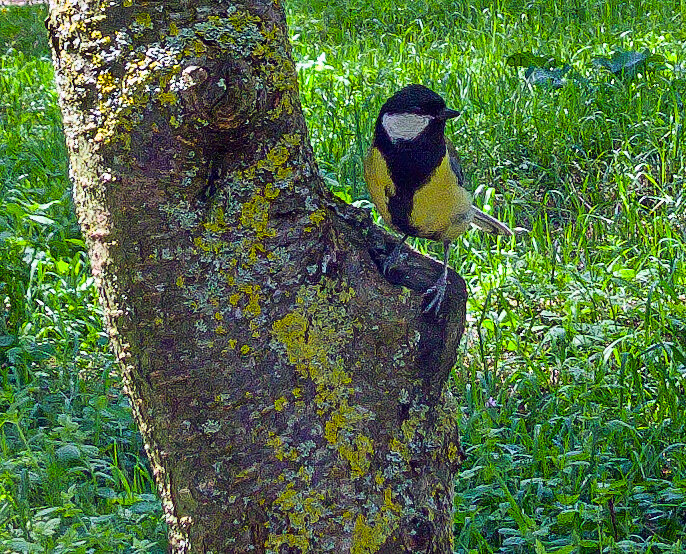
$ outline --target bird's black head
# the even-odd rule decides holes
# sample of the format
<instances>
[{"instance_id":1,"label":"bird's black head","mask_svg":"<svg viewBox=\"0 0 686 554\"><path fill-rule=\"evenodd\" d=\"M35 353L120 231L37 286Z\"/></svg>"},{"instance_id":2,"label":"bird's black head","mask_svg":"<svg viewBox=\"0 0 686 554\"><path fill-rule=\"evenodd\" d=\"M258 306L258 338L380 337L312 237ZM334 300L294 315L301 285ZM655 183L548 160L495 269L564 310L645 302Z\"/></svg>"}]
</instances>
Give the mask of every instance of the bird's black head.
<instances>
[{"instance_id":1,"label":"bird's black head","mask_svg":"<svg viewBox=\"0 0 686 554\"><path fill-rule=\"evenodd\" d=\"M438 117L446 108L446 104L442 97L427 87L419 84L411 84L398 91L385 102L381 109L381 114L388 113L396 113L409 112Z\"/></svg>"},{"instance_id":2,"label":"bird's black head","mask_svg":"<svg viewBox=\"0 0 686 554\"><path fill-rule=\"evenodd\" d=\"M376 126L377 139L387 138L391 143L401 145L405 143L412 142L422 135L439 135L442 140L446 120L458 116L459 112L447 108L445 102L442 97L427 87L417 84L413 84L405 87L396 93L385 102L380 111Z\"/></svg>"}]
</instances>

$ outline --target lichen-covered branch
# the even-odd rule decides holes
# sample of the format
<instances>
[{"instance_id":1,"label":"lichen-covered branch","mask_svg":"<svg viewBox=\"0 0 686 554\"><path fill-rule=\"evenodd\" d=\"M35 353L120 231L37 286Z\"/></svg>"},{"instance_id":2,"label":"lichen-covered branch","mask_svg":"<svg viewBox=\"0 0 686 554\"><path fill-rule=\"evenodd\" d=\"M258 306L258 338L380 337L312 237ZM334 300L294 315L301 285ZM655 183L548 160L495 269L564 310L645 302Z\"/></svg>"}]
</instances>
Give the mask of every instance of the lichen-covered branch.
<instances>
[{"instance_id":1,"label":"lichen-covered branch","mask_svg":"<svg viewBox=\"0 0 686 554\"><path fill-rule=\"evenodd\" d=\"M321 186L302 116L282 7L276 2L251 0L247 2L51 0L49 26L77 209L99 287L110 335L155 474L169 525L173 552L345 552L356 553L451 552L452 482L460 453L455 410L445 385L463 329L466 292L462 280L453 273L446 309L437 320L421 314L421 293L440 271L440 265L414 253L394 283L383 278L376 267L390 247L388 235L371 223L368 216L333 199Z\"/></svg>"}]
</instances>

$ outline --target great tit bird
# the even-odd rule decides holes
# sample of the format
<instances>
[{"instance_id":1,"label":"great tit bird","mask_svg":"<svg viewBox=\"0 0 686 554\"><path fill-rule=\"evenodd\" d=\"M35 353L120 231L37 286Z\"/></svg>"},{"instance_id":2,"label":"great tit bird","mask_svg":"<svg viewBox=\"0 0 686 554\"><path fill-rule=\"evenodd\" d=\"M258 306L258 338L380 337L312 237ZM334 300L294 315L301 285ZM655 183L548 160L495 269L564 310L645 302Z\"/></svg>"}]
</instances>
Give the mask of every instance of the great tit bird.
<instances>
[{"instance_id":1,"label":"great tit bird","mask_svg":"<svg viewBox=\"0 0 686 554\"><path fill-rule=\"evenodd\" d=\"M384 103L377 118L372 145L364 161L365 180L372 200L383 219L392 228L404 235L382 267L385 274L396 264L403 244L409 236L419 237L444 242L443 274L425 294L433 296L425 309L427 313L433 310L438 313L447 288L448 261L451 242L473 225L489 233L510 236L514 233L508 226L473 206L469 192L463 187L464 178L456 150L444 134L447 120L458 116L460 112L447 108L442 97L423 85L413 84L400 90Z\"/></svg>"}]
</instances>

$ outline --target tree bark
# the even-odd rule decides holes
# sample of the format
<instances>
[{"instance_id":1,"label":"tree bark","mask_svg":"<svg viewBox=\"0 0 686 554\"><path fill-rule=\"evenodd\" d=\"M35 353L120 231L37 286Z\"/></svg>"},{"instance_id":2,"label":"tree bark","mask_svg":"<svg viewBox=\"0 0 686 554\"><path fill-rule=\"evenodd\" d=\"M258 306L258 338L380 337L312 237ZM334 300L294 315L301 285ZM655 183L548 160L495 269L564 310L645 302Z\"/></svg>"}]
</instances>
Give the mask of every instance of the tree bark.
<instances>
[{"instance_id":1,"label":"tree bark","mask_svg":"<svg viewBox=\"0 0 686 554\"><path fill-rule=\"evenodd\" d=\"M247 0L243 3L199 1L135 2L128 0L51 0L48 21L78 217L87 243L112 345L146 446L169 525L170 552L346 553L452 552L453 479L461 453L457 429L458 412L446 385L464 327L466 292L463 280L452 271L447 298L438 317L422 315L422 294L439 276L441 264L407 249L408 258L387 280L377 269L397 240L371 222L368 214L338 201L324 190L316 168L300 106L283 9L278 1Z\"/></svg>"}]
</instances>

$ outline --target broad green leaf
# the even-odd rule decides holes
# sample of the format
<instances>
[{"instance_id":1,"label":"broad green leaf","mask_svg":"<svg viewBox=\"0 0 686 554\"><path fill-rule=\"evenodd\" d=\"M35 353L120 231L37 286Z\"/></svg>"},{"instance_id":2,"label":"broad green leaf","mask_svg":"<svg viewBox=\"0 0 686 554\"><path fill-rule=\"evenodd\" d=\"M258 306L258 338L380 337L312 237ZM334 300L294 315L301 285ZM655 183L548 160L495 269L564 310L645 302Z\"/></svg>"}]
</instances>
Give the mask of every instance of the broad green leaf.
<instances>
[{"instance_id":1,"label":"broad green leaf","mask_svg":"<svg viewBox=\"0 0 686 554\"><path fill-rule=\"evenodd\" d=\"M55 221L52 219L44 216L33 214L27 214L26 216L27 218L36 222L42 225L50 225L54 224Z\"/></svg>"},{"instance_id":2,"label":"broad green leaf","mask_svg":"<svg viewBox=\"0 0 686 554\"><path fill-rule=\"evenodd\" d=\"M536 55L531 52L520 52L510 55L506 60L506 64L509 66L530 68L534 67L548 69L560 66L561 65L553 56L540 56Z\"/></svg>"},{"instance_id":3,"label":"broad green leaf","mask_svg":"<svg viewBox=\"0 0 686 554\"><path fill-rule=\"evenodd\" d=\"M56 457L65 465L71 464L71 463L81 459L81 454L78 448L73 444L67 444L57 449L55 452Z\"/></svg>"},{"instance_id":4,"label":"broad green leaf","mask_svg":"<svg viewBox=\"0 0 686 554\"><path fill-rule=\"evenodd\" d=\"M664 64L665 58L658 54L653 54L647 48L641 52L620 50L613 53L610 58L602 57L593 59L593 64L597 67L606 69L622 80L630 80L636 77L639 73L647 71L655 71L664 68Z\"/></svg>"},{"instance_id":5,"label":"broad green leaf","mask_svg":"<svg viewBox=\"0 0 686 554\"><path fill-rule=\"evenodd\" d=\"M68 273L70 265L69 263L61 259L56 261L56 266L58 273L63 274L64 274Z\"/></svg>"},{"instance_id":6,"label":"broad green leaf","mask_svg":"<svg viewBox=\"0 0 686 554\"><path fill-rule=\"evenodd\" d=\"M546 88L558 89L563 87L565 82L564 75L568 73L571 67L568 63L562 67L558 68L551 68L529 67L525 74L528 81L534 85Z\"/></svg>"},{"instance_id":7,"label":"broad green leaf","mask_svg":"<svg viewBox=\"0 0 686 554\"><path fill-rule=\"evenodd\" d=\"M547 554L571 554L571 553L576 551L577 549L576 545L571 544L573 545L567 545L555 550L550 551L549 550Z\"/></svg>"}]
</instances>

